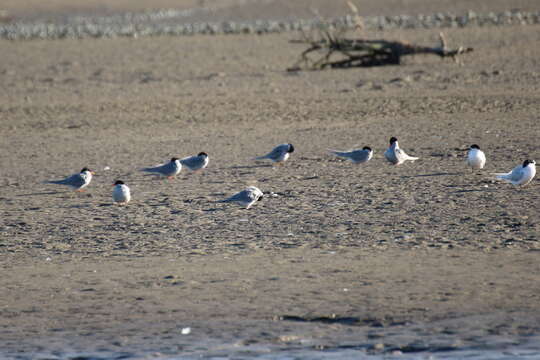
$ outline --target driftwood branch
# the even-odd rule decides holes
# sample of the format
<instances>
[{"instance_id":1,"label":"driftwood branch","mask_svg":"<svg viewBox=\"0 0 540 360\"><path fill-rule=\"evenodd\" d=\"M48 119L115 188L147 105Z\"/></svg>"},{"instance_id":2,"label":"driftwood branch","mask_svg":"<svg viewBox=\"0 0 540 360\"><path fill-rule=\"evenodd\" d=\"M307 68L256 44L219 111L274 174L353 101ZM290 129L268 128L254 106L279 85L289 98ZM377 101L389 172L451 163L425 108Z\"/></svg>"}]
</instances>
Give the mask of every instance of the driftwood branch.
<instances>
[{"instance_id":1,"label":"driftwood branch","mask_svg":"<svg viewBox=\"0 0 540 360\"><path fill-rule=\"evenodd\" d=\"M294 66L289 69L290 71L305 70L320 70L328 68L368 67L372 66L395 65L400 64L402 56L410 55L431 54L436 55L442 58L451 58L456 61L458 56L473 51L473 48L466 48L461 46L455 49L448 48L443 34L441 32L441 45L438 47L431 47L405 43L397 41L352 39L333 37L331 33L324 32L324 38L318 41L311 41L309 47L301 53L299 61ZM330 59L335 54L340 56L336 59ZM313 53L320 54L314 58Z\"/></svg>"},{"instance_id":2,"label":"driftwood branch","mask_svg":"<svg viewBox=\"0 0 540 360\"><path fill-rule=\"evenodd\" d=\"M317 35L302 33L303 40L292 41L296 43L306 43L310 46L301 53L298 61L288 71L309 70L321 70L327 68L369 67L373 66L396 65L400 63L403 56L412 55L430 54L445 58L450 58L459 63L458 56L473 51L473 48L460 47L453 49L448 47L447 41L443 33L440 33L440 45L435 47L423 46L396 41L353 39L345 37L345 32L341 29L336 29L326 22L322 21ZM349 1L348 4L354 16L355 26L355 31L361 31L363 27L356 6Z\"/></svg>"}]
</instances>

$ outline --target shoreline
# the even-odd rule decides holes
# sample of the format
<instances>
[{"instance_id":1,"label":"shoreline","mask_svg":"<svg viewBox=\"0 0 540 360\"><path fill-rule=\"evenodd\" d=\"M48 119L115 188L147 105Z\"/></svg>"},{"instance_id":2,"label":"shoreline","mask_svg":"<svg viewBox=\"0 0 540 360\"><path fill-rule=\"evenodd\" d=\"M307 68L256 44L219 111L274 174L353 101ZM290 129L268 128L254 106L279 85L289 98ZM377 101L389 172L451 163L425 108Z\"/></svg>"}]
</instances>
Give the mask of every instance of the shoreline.
<instances>
[{"instance_id":1,"label":"shoreline","mask_svg":"<svg viewBox=\"0 0 540 360\"><path fill-rule=\"evenodd\" d=\"M536 252L502 250L489 253L464 250L439 250L427 251L405 250L374 251L359 250L323 251L316 249L291 249L278 252L259 251L233 256L214 255L179 258L95 259L44 261L12 268L9 276L0 281L7 294L2 301L2 329L18 329L12 332L3 331L0 344L4 352L51 353L106 351L117 354L128 349L132 356L148 356L149 352L171 355L211 354L228 346L227 353L260 348L273 351L354 348L374 354L414 353L475 351L504 349L511 344L523 344L533 348L539 331L540 281L535 276L540 270ZM24 285L26 296L12 288L16 283ZM187 326L192 330L186 335L180 334Z\"/></svg>"}]
</instances>

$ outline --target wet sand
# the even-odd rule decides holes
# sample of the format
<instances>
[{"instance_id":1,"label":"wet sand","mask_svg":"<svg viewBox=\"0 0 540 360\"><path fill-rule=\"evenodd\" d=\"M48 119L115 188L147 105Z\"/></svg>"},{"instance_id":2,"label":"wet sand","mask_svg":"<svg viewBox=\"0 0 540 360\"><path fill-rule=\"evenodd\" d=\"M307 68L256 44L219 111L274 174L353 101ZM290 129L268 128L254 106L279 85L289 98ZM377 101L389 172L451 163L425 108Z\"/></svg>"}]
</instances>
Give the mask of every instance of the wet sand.
<instances>
[{"instance_id":1,"label":"wet sand","mask_svg":"<svg viewBox=\"0 0 540 360\"><path fill-rule=\"evenodd\" d=\"M0 65L0 238L3 295L0 301L0 346L5 352L106 351L118 353L132 348L133 354L192 354L233 344L269 346L276 351L298 347L314 348L369 344L377 352L425 341L429 346L481 347L490 343L521 342L539 335L539 180L521 189L493 181L489 173L509 170L526 158L539 159L538 131L540 38L537 26L457 29L445 32L452 45L474 46L475 52L462 58L464 65L423 56L407 59L402 66L338 71L291 73L283 71L294 63L303 46L287 42L296 35L242 36L13 42L1 42ZM182 173L170 182L143 175L138 169L175 157L202 152L210 154L210 166L201 174ZM75 194L41 182L79 171L85 165L97 171L93 182L83 194ZM271 195L248 210L215 202L251 184ZM345 149L368 144L376 151L370 163L358 167L327 154L327 148ZM422 159L396 168L385 164L382 154L390 136L397 135L404 150ZM297 150L285 166L275 167L250 161L282 142L292 142ZM488 153L486 170L474 174L464 166L465 148L475 142ZM437 43L437 32L418 30L366 34L429 44ZM111 205L111 183L120 178L132 188L133 200L126 208ZM180 335L183 327L192 327L191 335Z\"/></svg>"},{"instance_id":2,"label":"wet sand","mask_svg":"<svg viewBox=\"0 0 540 360\"><path fill-rule=\"evenodd\" d=\"M277 251L255 251L247 253L181 257L172 255L110 258L55 259L12 266L3 271L11 276L1 281L4 291L2 310L2 346L4 353L22 351L26 354L84 352L126 353L134 356L179 355L185 356L276 352L294 349L316 349L335 350L355 348L373 353L390 352L434 352L468 349L487 350L539 339L538 312L539 290L537 253L509 250L486 253L457 250L367 250L348 248L326 251L302 247ZM182 335L182 328L191 328L191 334Z\"/></svg>"}]
</instances>

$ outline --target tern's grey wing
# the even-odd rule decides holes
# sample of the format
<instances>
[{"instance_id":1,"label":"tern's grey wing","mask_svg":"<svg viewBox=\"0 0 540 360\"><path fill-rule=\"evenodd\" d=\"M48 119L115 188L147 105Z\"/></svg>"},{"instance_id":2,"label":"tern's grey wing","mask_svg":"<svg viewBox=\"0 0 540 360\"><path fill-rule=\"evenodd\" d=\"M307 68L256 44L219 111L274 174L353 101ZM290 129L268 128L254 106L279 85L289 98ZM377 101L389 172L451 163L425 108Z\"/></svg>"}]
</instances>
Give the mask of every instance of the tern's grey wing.
<instances>
[{"instance_id":1,"label":"tern's grey wing","mask_svg":"<svg viewBox=\"0 0 540 360\"><path fill-rule=\"evenodd\" d=\"M251 198L249 192L245 190L244 190L240 192L224 200L224 201L228 202L241 201L250 201Z\"/></svg>"},{"instance_id":2,"label":"tern's grey wing","mask_svg":"<svg viewBox=\"0 0 540 360\"><path fill-rule=\"evenodd\" d=\"M150 167L142 168L141 171L150 172L160 172L160 168L161 169L163 165L158 165L160 166Z\"/></svg>"},{"instance_id":3,"label":"tern's grey wing","mask_svg":"<svg viewBox=\"0 0 540 360\"><path fill-rule=\"evenodd\" d=\"M351 158L352 152L353 151L343 151L333 150L329 149L329 152L337 156L347 158Z\"/></svg>"},{"instance_id":4,"label":"tern's grey wing","mask_svg":"<svg viewBox=\"0 0 540 360\"><path fill-rule=\"evenodd\" d=\"M284 145L280 145L275 148L269 153L265 156L268 158L273 160L277 160L283 153L287 151L288 147L286 150L283 146Z\"/></svg>"},{"instance_id":5,"label":"tern's grey wing","mask_svg":"<svg viewBox=\"0 0 540 360\"><path fill-rule=\"evenodd\" d=\"M365 162L369 160L369 156L370 152L366 150L353 150L355 151L351 151L350 157L354 162L361 163Z\"/></svg>"},{"instance_id":6,"label":"tern's grey wing","mask_svg":"<svg viewBox=\"0 0 540 360\"><path fill-rule=\"evenodd\" d=\"M390 162L394 164L397 163L396 155L395 154L392 148L388 148L384 153L385 158Z\"/></svg>"},{"instance_id":7,"label":"tern's grey wing","mask_svg":"<svg viewBox=\"0 0 540 360\"><path fill-rule=\"evenodd\" d=\"M287 152L289 148L289 144L282 144L277 146L271 151L265 155L254 158L255 160L259 160L270 159L274 161L278 161L283 155L283 154Z\"/></svg>"},{"instance_id":8,"label":"tern's grey wing","mask_svg":"<svg viewBox=\"0 0 540 360\"><path fill-rule=\"evenodd\" d=\"M57 184L66 185L74 187L80 187L84 185L85 181L83 177L79 174L74 174L63 180L51 181L49 183Z\"/></svg>"},{"instance_id":9,"label":"tern's grey wing","mask_svg":"<svg viewBox=\"0 0 540 360\"><path fill-rule=\"evenodd\" d=\"M519 165L515 167L507 177L507 179L511 181L518 182L523 176L523 169L522 165Z\"/></svg>"},{"instance_id":10,"label":"tern's grey wing","mask_svg":"<svg viewBox=\"0 0 540 360\"><path fill-rule=\"evenodd\" d=\"M199 156L192 156L180 160L181 164L188 167L190 169L197 169L201 167L204 163L204 158Z\"/></svg>"},{"instance_id":11,"label":"tern's grey wing","mask_svg":"<svg viewBox=\"0 0 540 360\"><path fill-rule=\"evenodd\" d=\"M269 158L275 160L277 160L289 151L289 144L282 144L277 146L266 156Z\"/></svg>"},{"instance_id":12,"label":"tern's grey wing","mask_svg":"<svg viewBox=\"0 0 540 360\"><path fill-rule=\"evenodd\" d=\"M142 171L150 172L155 173L159 173L165 175L169 174L174 172L173 164L174 163L170 162L165 164L153 167L143 168Z\"/></svg>"}]
</instances>

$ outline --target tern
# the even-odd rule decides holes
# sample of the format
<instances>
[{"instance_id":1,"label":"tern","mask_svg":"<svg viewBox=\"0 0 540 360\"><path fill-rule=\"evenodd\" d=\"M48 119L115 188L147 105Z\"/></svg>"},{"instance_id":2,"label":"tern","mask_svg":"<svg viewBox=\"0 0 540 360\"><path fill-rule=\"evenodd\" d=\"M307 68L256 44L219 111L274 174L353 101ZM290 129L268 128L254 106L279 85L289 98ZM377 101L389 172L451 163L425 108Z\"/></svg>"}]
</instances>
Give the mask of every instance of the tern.
<instances>
[{"instance_id":1,"label":"tern","mask_svg":"<svg viewBox=\"0 0 540 360\"><path fill-rule=\"evenodd\" d=\"M295 151L295 149L293 145L289 143L281 144L277 146L270 152L264 156L256 157L255 160L262 160L269 159L276 163L281 163L285 161L289 158L291 153Z\"/></svg>"},{"instance_id":2,"label":"tern","mask_svg":"<svg viewBox=\"0 0 540 360\"><path fill-rule=\"evenodd\" d=\"M390 140L390 147L385 151L384 155L387 160L394 165L399 165L407 161L414 161L420 159L417 157L413 157L406 154L399 146L397 138L393 137Z\"/></svg>"},{"instance_id":3,"label":"tern","mask_svg":"<svg viewBox=\"0 0 540 360\"><path fill-rule=\"evenodd\" d=\"M478 145L474 144L470 146L469 151L467 157L467 164L470 166L474 169L482 169L485 165L486 161L486 157L484 152L482 151Z\"/></svg>"},{"instance_id":4,"label":"tern","mask_svg":"<svg viewBox=\"0 0 540 360\"><path fill-rule=\"evenodd\" d=\"M180 160L180 163L187 168L192 171L198 171L203 169L207 166L209 162L209 158L206 152L200 152L198 155L194 156L187 157Z\"/></svg>"},{"instance_id":5,"label":"tern","mask_svg":"<svg viewBox=\"0 0 540 360\"><path fill-rule=\"evenodd\" d=\"M536 173L535 160L525 160L522 164L515 167L511 172L505 173L498 173L494 174L497 179L503 180L511 183L517 186L523 186L528 184L534 177Z\"/></svg>"},{"instance_id":6,"label":"tern","mask_svg":"<svg viewBox=\"0 0 540 360\"><path fill-rule=\"evenodd\" d=\"M371 148L365 145L362 149L357 149L346 151L329 150L332 154L351 160L354 164L359 164L367 162L372 158L373 152Z\"/></svg>"},{"instance_id":7,"label":"tern","mask_svg":"<svg viewBox=\"0 0 540 360\"><path fill-rule=\"evenodd\" d=\"M115 203L123 205L127 204L131 199L130 189L129 188L123 181L119 180L118 180L112 185L114 186L112 194L113 200Z\"/></svg>"},{"instance_id":8,"label":"tern","mask_svg":"<svg viewBox=\"0 0 540 360\"><path fill-rule=\"evenodd\" d=\"M181 172L182 166L178 158L174 157L168 163L160 165L154 167L150 167L141 169L143 171L151 173L156 173L171 179L175 176Z\"/></svg>"},{"instance_id":9,"label":"tern","mask_svg":"<svg viewBox=\"0 0 540 360\"><path fill-rule=\"evenodd\" d=\"M82 189L89 185L92 179L92 175L95 173L86 167L85 167L79 172L81 173L74 174L66 178L61 180L57 180L47 181L44 183L51 184L55 184L68 186L72 188L76 191L82 191Z\"/></svg>"},{"instance_id":10,"label":"tern","mask_svg":"<svg viewBox=\"0 0 540 360\"><path fill-rule=\"evenodd\" d=\"M219 201L222 202L235 202L248 209L255 203L263 199L263 194L261 190L254 186L249 186L249 187L235 194L227 199Z\"/></svg>"}]
</instances>

